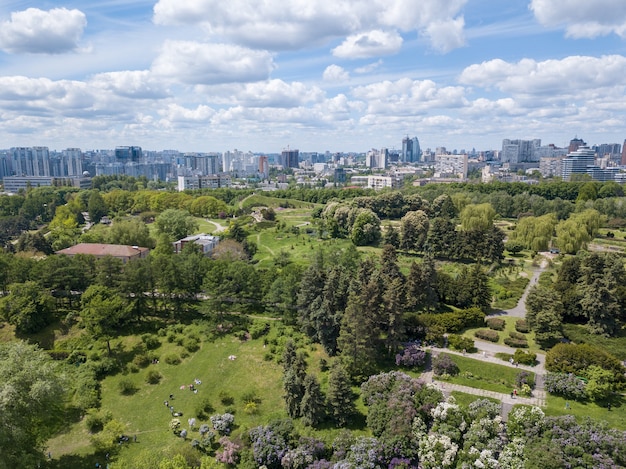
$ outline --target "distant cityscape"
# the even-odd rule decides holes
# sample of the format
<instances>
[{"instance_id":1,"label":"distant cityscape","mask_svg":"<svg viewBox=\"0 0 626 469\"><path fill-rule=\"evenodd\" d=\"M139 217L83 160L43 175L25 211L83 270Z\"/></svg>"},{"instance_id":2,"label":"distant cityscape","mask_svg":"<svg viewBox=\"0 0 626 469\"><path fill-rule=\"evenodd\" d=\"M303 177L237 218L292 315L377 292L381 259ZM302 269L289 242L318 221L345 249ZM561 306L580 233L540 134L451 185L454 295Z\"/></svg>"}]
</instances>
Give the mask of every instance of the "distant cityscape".
<instances>
[{"instance_id":1,"label":"distant cityscape","mask_svg":"<svg viewBox=\"0 0 626 469\"><path fill-rule=\"evenodd\" d=\"M177 190L247 186L253 183L262 189L270 190L287 186L292 175L298 184L306 184L318 187L343 185L362 186L378 189L399 186L408 175L417 181L463 181L471 174L485 182L496 180L507 181L537 182L539 174L542 178L560 178L567 182L577 175L588 175L592 180L626 182L626 144L612 143L590 146L581 138L573 138L566 148L541 144L541 140L504 139L500 150L472 151L449 151L444 147L421 149L418 138L405 136L399 149L373 149L366 152L301 152L297 149L285 148L279 153L256 153L237 150L222 152L180 152L176 150L144 150L138 146L121 146L108 150L84 150L73 148L57 151L44 146L16 147L0 151L0 173L6 193L14 193L29 187L60 185L90 188L92 176L122 175L144 177L149 180L176 183ZM277 169L270 182L270 168Z\"/></svg>"}]
</instances>

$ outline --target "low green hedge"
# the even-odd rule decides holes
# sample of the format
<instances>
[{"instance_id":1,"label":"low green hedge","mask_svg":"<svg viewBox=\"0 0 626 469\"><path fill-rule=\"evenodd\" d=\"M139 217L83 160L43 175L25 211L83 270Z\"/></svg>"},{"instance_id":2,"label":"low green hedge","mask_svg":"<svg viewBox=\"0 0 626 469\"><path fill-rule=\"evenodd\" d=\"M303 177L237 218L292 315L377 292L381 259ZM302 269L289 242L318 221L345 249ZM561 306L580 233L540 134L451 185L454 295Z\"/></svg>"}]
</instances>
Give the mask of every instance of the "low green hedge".
<instances>
[{"instance_id":1,"label":"low green hedge","mask_svg":"<svg viewBox=\"0 0 626 469\"><path fill-rule=\"evenodd\" d=\"M481 330L477 330L474 334L477 338L493 342L498 342L499 338L499 336L498 332L488 329L479 329Z\"/></svg>"}]
</instances>

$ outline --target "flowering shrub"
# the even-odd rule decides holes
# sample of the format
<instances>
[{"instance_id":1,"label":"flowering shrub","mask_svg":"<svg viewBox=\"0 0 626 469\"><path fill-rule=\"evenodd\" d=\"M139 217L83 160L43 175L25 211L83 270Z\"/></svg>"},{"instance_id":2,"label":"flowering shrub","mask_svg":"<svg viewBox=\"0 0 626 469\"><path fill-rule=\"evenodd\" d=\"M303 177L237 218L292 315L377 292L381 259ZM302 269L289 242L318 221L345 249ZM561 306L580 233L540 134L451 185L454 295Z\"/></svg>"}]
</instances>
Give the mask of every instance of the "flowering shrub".
<instances>
[{"instance_id":1,"label":"flowering shrub","mask_svg":"<svg viewBox=\"0 0 626 469\"><path fill-rule=\"evenodd\" d=\"M259 426L250 430L249 434L251 441L254 459L258 466L265 466L269 469L281 469L281 461L288 451L289 447L282 435L275 431L269 426Z\"/></svg>"},{"instance_id":2,"label":"flowering shrub","mask_svg":"<svg viewBox=\"0 0 626 469\"><path fill-rule=\"evenodd\" d=\"M530 389L534 388L535 382L535 378L533 373L526 371L522 371L516 375L516 387L520 388L524 385L528 385Z\"/></svg>"},{"instance_id":3,"label":"flowering shrub","mask_svg":"<svg viewBox=\"0 0 626 469\"><path fill-rule=\"evenodd\" d=\"M425 364L426 357L426 353L423 349L422 351L417 344L408 344L404 349L402 354L396 354L395 360L397 366L412 367L419 367Z\"/></svg>"},{"instance_id":4,"label":"flowering shrub","mask_svg":"<svg viewBox=\"0 0 626 469\"><path fill-rule=\"evenodd\" d=\"M486 418L490 419L494 419L500 415L501 406L490 400L486 399L478 399L469 404L468 409L468 415L471 420L476 420Z\"/></svg>"},{"instance_id":5,"label":"flowering shrub","mask_svg":"<svg viewBox=\"0 0 626 469\"><path fill-rule=\"evenodd\" d=\"M232 424L234 423L234 415L228 413L223 414L217 414L210 417L210 420L216 432L221 435L226 435L230 434Z\"/></svg>"},{"instance_id":6,"label":"flowering shrub","mask_svg":"<svg viewBox=\"0 0 626 469\"><path fill-rule=\"evenodd\" d=\"M281 460L282 467L286 469L305 469L309 468L311 464L320 459L326 454L326 449L324 444L322 441L312 438L302 438L298 447L288 450Z\"/></svg>"},{"instance_id":7,"label":"flowering shrub","mask_svg":"<svg viewBox=\"0 0 626 469\"><path fill-rule=\"evenodd\" d=\"M445 435L439 435L431 434L424 437L420 440L418 450L420 465L421 469L437 469L454 467L455 460L458 450L458 445Z\"/></svg>"},{"instance_id":8,"label":"flowering shrub","mask_svg":"<svg viewBox=\"0 0 626 469\"><path fill-rule=\"evenodd\" d=\"M507 424L507 434L509 438L520 437L528 437L537 435L542 431L545 416L544 412L538 407L534 406L530 407L526 406L514 407L512 411L509 414Z\"/></svg>"},{"instance_id":9,"label":"flowering shrub","mask_svg":"<svg viewBox=\"0 0 626 469\"><path fill-rule=\"evenodd\" d=\"M432 431L448 437L456 442L460 442L463 433L468 426L464 416L464 412L460 408L455 402L453 398L449 398L447 401L439 403L436 407L431 410L431 414L433 419Z\"/></svg>"},{"instance_id":10,"label":"flowering shrub","mask_svg":"<svg viewBox=\"0 0 626 469\"><path fill-rule=\"evenodd\" d=\"M380 451L380 444L376 438L363 437L359 437L351 447L346 458L342 461L337 462L332 469L376 469L384 467Z\"/></svg>"},{"instance_id":11,"label":"flowering shrub","mask_svg":"<svg viewBox=\"0 0 626 469\"><path fill-rule=\"evenodd\" d=\"M455 362L451 359L449 355L444 354L440 354L432 359L432 367L435 375L440 376L444 374L447 374L452 376L458 374L459 369Z\"/></svg>"},{"instance_id":12,"label":"flowering shrub","mask_svg":"<svg viewBox=\"0 0 626 469\"><path fill-rule=\"evenodd\" d=\"M569 399L580 400L584 399L586 395L585 390L585 385L583 381L571 373L549 373L545 377L544 386L547 391L553 394L560 395Z\"/></svg>"},{"instance_id":13,"label":"flowering shrub","mask_svg":"<svg viewBox=\"0 0 626 469\"><path fill-rule=\"evenodd\" d=\"M238 464L239 460L239 450L242 448L238 444L231 441L231 440L224 436L220 438L219 442L222 448L216 452L216 460L221 463L232 465Z\"/></svg>"}]
</instances>

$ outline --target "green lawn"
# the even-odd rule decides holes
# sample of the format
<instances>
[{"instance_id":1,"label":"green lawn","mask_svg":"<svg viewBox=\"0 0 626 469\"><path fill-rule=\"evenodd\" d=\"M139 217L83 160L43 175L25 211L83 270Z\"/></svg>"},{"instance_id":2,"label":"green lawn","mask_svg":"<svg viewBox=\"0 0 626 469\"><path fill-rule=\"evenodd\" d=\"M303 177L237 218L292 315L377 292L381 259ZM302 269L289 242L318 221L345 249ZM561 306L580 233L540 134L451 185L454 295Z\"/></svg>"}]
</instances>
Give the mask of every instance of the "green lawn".
<instances>
[{"instance_id":1,"label":"green lawn","mask_svg":"<svg viewBox=\"0 0 626 469\"><path fill-rule=\"evenodd\" d=\"M626 360L626 329L622 329L617 337L606 338L598 335L589 333L583 325L567 324L563 325L565 335L570 341L577 343L586 343L603 349L621 360Z\"/></svg>"},{"instance_id":2,"label":"green lawn","mask_svg":"<svg viewBox=\"0 0 626 469\"><path fill-rule=\"evenodd\" d=\"M501 365L492 364L466 357L450 354L450 358L456 363L460 370L458 375L450 377L447 381L455 384L507 394L511 392L516 386L516 377L523 370ZM534 377L534 373L531 373Z\"/></svg>"},{"instance_id":3,"label":"green lawn","mask_svg":"<svg viewBox=\"0 0 626 469\"><path fill-rule=\"evenodd\" d=\"M547 403L547 407L543 409L547 416L575 415L576 419L580 421L586 418L608 422L609 426L621 430L626 430L626 400L624 397L616 398L612 401L612 407L610 411L604 406L600 406L591 402L579 402L565 399L561 397L548 394ZM566 401L570 407L566 408Z\"/></svg>"},{"instance_id":4,"label":"green lawn","mask_svg":"<svg viewBox=\"0 0 626 469\"><path fill-rule=\"evenodd\" d=\"M474 395L461 392L457 391L452 391L451 394L455 399L456 403L463 408L467 408L471 403L477 400L488 400L497 404L502 403L499 400L488 397Z\"/></svg>"},{"instance_id":5,"label":"green lawn","mask_svg":"<svg viewBox=\"0 0 626 469\"><path fill-rule=\"evenodd\" d=\"M282 395L282 369L275 359L270 361L263 359L270 350L270 345L264 346L263 339L242 341L231 335L213 342L203 341L199 350L183 359L179 365L167 365L162 358L171 353L184 354L184 348L161 337L162 345L154 351L161 357L160 361L136 372L122 373L105 378L102 382L102 408L110 411L114 418L123 423L129 436L137 435L138 444L129 444L122 448L122 452L131 455L146 450L163 453L188 445L196 434L190 433L186 442L174 436L167 426L173 417L163 403L166 399L174 406L175 411L184 413L181 419L184 428L188 428L187 419L196 416L196 409L202 400L208 400L214 408L212 414L230 411L235 415L235 434L277 418L286 417ZM69 455L58 463L64 468L85 467L85 462L95 458L84 423L76 422L68 426L67 430L50 441L49 449L56 459L64 455ZM243 395L249 392L255 393L259 398L258 413L248 415L244 410ZM115 344L119 354L127 353L139 339L129 336ZM131 379L138 390L132 395L121 395L118 385L122 379ZM158 370L162 375L161 383L154 385L147 384L145 379L149 370ZM197 394L187 388L196 378L200 380ZM221 393L230 396L235 400L232 404L224 404L221 400ZM194 326L187 326L184 335L192 331ZM123 343L123 351L119 351L119 345ZM174 400L169 399L170 394L174 394ZM228 356L236 356L233 361Z\"/></svg>"}]
</instances>

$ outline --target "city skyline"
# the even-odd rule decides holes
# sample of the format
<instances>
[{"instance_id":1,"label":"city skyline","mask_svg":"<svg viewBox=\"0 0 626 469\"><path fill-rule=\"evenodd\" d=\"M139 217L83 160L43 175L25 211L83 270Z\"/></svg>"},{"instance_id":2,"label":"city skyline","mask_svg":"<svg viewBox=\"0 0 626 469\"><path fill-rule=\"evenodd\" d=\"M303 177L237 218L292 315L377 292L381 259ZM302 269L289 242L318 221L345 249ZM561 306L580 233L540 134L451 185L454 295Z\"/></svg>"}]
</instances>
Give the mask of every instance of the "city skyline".
<instances>
[{"instance_id":1,"label":"city skyline","mask_svg":"<svg viewBox=\"0 0 626 469\"><path fill-rule=\"evenodd\" d=\"M577 135L590 145L623 142L626 77L626 3L620 0L512 0L504 4L497 0L397 0L364 2L353 0L266 1L261 4L247 0L225 4L216 0L109 0L100 2L7 0L0 5L0 148L27 146L94 149L125 145L204 152L232 149L276 153L289 146L302 151L366 151L372 148L401 148L403 137L418 137L422 149L444 146L451 149L498 149L503 139L537 139L563 147Z\"/></svg>"}]
</instances>

